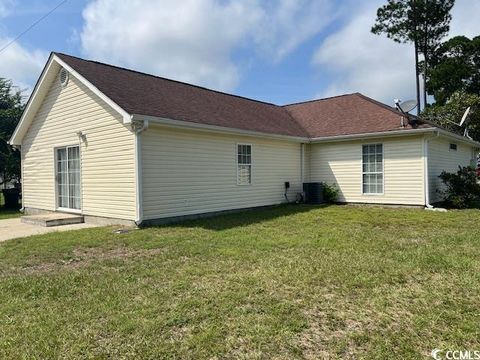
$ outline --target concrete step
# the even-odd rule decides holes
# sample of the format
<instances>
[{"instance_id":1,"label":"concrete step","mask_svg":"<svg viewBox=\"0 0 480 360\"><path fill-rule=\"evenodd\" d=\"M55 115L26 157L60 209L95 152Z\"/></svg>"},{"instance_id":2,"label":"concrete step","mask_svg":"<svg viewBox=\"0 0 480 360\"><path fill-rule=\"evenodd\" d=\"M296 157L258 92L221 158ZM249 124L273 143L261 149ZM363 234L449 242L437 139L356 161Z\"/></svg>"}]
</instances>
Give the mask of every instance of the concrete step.
<instances>
[{"instance_id":1,"label":"concrete step","mask_svg":"<svg viewBox=\"0 0 480 360\"><path fill-rule=\"evenodd\" d=\"M66 225L82 223L84 222L84 217L81 215L70 214L60 213L54 213L50 214L35 215L23 216L21 218L21 222L46 227Z\"/></svg>"}]
</instances>

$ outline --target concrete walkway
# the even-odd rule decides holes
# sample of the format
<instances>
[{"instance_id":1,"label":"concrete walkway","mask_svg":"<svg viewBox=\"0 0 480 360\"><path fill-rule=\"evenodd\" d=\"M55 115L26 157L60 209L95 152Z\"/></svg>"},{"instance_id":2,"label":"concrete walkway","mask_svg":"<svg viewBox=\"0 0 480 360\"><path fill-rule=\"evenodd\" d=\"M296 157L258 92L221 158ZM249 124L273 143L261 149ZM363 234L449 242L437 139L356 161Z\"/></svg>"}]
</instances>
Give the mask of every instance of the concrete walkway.
<instances>
[{"instance_id":1,"label":"concrete walkway","mask_svg":"<svg viewBox=\"0 0 480 360\"><path fill-rule=\"evenodd\" d=\"M67 225L50 227L46 227L35 225L23 223L21 222L20 218L15 218L9 219L0 220L0 242L11 239L28 236L62 231L91 228L100 226L95 224L86 223Z\"/></svg>"}]
</instances>

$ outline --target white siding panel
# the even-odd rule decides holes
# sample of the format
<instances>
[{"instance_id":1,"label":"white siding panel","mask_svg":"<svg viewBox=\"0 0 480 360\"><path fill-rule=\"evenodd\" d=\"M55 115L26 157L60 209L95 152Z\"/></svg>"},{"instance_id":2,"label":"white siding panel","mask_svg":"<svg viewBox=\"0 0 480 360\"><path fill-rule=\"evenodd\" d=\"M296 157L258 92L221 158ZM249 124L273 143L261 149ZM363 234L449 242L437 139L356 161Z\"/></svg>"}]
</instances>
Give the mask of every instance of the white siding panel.
<instances>
[{"instance_id":1,"label":"white siding panel","mask_svg":"<svg viewBox=\"0 0 480 360\"><path fill-rule=\"evenodd\" d=\"M310 165L311 181L318 181L337 185L341 191L339 201L344 202L387 204L424 205L424 182L423 137L416 137L404 137L381 139L370 139L366 141L348 141L310 145ZM382 143L384 147L384 195L362 195L362 144Z\"/></svg>"},{"instance_id":2,"label":"white siding panel","mask_svg":"<svg viewBox=\"0 0 480 360\"><path fill-rule=\"evenodd\" d=\"M442 182L438 176L444 171L451 172L456 172L459 166L467 166L471 164L471 161L474 157L474 148L465 144L456 142L447 138L439 137L429 141L428 157L429 165L429 184L430 202L433 203L441 201L443 196L439 193L443 188ZM450 150L450 143L454 143L457 144L457 151Z\"/></svg>"},{"instance_id":3,"label":"white siding panel","mask_svg":"<svg viewBox=\"0 0 480 360\"><path fill-rule=\"evenodd\" d=\"M304 181L306 182L310 182L311 176L311 145L309 144L305 144L305 150L304 169Z\"/></svg>"},{"instance_id":4,"label":"white siding panel","mask_svg":"<svg viewBox=\"0 0 480 360\"><path fill-rule=\"evenodd\" d=\"M114 111L79 81L71 75L67 86L63 89L56 78L37 113L22 143L24 206L47 210L56 210L54 149L60 146L79 144L77 132L82 131L87 137L87 144L81 144L82 214L131 220L136 218L135 193L134 156L135 151L133 134L122 122L121 116Z\"/></svg>"},{"instance_id":5,"label":"white siding panel","mask_svg":"<svg viewBox=\"0 0 480 360\"><path fill-rule=\"evenodd\" d=\"M214 134L200 131L183 130L151 125L142 135L143 210L145 219L151 219L196 214L210 212L284 203L284 181L290 181L291 187L288 192L290 200L294 200L297 193L301 191L300 169L300 144L278 140L269 140L253 137ZM252 185L237 186L236 143L247 143L252 145Z\"/></svg>"}]
</instances>

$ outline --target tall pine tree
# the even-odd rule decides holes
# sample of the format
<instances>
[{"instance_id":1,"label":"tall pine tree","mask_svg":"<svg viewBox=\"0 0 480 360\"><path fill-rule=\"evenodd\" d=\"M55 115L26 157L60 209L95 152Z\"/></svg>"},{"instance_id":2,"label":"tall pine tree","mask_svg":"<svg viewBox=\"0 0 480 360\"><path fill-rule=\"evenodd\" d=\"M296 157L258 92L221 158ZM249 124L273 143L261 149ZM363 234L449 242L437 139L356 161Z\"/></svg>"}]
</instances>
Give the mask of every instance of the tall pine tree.
<instances>
[{"instance_id":1,"label":"tall pine tree","mask_svg":"<svg viewBox=\"0 0 480 360\"><path fill-rule=\"evenodd\" d=\"M378 9L376 21L371 30L373 34L386 34L387 37L399 43L413 43L415 55L415 65L416 91L418 106L418 114L421 110L420 103L421 96L419 74L420 76L419 57L420 53L424 55L423 70L424 82L427 75L430 56L439 44L441 39L448 33L451 18L450 11L452 8L455 0L387 0L387 4ZM423 96L425 106L427 102L426 90L424 83Z\"/></svg>"}]
</instances>

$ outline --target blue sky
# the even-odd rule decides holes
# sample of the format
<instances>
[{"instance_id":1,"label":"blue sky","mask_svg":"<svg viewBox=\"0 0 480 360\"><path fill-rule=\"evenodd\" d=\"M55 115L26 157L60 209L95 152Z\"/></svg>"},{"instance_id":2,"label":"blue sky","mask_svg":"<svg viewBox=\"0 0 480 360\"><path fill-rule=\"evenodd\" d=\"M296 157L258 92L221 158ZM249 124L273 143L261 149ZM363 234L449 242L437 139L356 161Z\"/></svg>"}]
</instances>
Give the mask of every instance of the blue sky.
<instances>
[{"instance_id":1,"label":"blue sky","mask_svg":"<svg viewBox=\"0 0 480 360\"><path fill-rule=\"evenodd\" d=\"M375 11L386 0L130 0L69 0L53 13L0 54L0 77L10 78L22 88L31 89L51 50L122 66L278 104L282 104L358 91L388 103L397 97L406 99L414 96L413 59L411 46L397 44L383 37L372 35L369 31L375 17ZM0 48L57 5L61 0L0 0ZM480 0L457 0L454 10L450 36L461 34L472 36L480 34Z\"/></svg>"}]
</instances>

